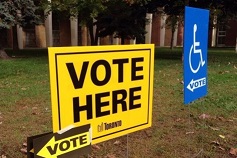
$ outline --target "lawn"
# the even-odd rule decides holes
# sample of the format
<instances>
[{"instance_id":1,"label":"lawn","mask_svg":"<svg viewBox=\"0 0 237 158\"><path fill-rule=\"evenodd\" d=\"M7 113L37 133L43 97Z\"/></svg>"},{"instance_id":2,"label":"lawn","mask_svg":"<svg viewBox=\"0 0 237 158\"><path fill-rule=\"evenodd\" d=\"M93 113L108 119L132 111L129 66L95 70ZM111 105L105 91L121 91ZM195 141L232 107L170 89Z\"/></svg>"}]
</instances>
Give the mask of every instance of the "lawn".
<instances>
[{"instance_id":1,"label":"lawn","mask_svg":"<svg viewBox=\"0 0 237 158\"><path fill-rule=\"evenodd\" d=\"M234 157L233 153L233 149L237 149L237 88L237 54L234 53L234 49L210 49L208 55L208 95L188 105L183 105L183 88L182 79L183 68L181 58L182 52L182 48L176 48L172 51L166 48L157 48L155 58L154 89L153 118L153 123L151 128L133 133L125 136L94 145L92 154L87 157L94 157L121 158L125 157L138 158L188 158L192 157L203 158L223 158ZM23 53L12 54L17 57L10 60L0 60L0 157L6 156L8 158L27 158L20 151L27 137L52 131L51 116L51 108L49 78L48 59L45 55L45 50L37 50L36 55L30 56ZM43 51L44 55L39 52ZM27 54L30 54L28 49ZM24 55L24 57L18 57Z\"/></svg>"}]
</instances>

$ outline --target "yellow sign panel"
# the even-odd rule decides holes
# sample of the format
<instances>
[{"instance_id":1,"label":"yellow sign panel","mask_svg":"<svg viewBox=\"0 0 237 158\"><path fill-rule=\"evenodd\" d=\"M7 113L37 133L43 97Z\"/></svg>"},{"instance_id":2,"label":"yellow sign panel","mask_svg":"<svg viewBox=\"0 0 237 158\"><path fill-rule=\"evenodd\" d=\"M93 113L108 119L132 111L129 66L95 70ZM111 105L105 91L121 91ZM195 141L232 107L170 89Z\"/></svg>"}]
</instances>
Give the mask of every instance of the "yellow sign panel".
<instances>
[{"instance_id":1,"label":"yellow sign panel","mask_svg":"<svg viewBox=\"0 0 237 158\"><path fill-rule=\"evenodd\" d=\"M28 152L34 152L32 153L28 153L28 158L54 158L61 157L59 158L77 157L81 155L85 155L91 152L91 132L90 125L85 125L77 127L70 129L72 128L65 128L57 133L47 133L35 136L28 138L28 144L32 147L28 148ZM32 142L33 140L33 146L31 146Z\"/></svg>"},{"instance_id":2,"label":"yellow sign panel","mask_svg":"<svg viewBox=\"0 0 237 158\"><path fill-rule=\"evenodd\" d=\"M53 120L53 131L56 132L70 125L79 126L87 124L91 124L92 130L92 144L98 143L110 139L152 126L151 125L152 109L153 87L154 59L154 45L150 44L145 44L141 45L98 46L80 47L67 47L49 48L50 77Z\"/></svg>"},{"instance_id":3,"label":"yellow sign panel","mask_svg":"<svg viewBox=\"0 0 237 158\"><path fill-rule=\"evenodd\" d=\"M90 145L90 137L89 132L87 132L85 133L76 135L57 141L55 141L55 137L52 137L49 141L37 154L38 156L45 157L50 158L48 157L56 158L60 155L68 153L77 149L85 147L89 145Z\"/></svg>"}]
</instances>

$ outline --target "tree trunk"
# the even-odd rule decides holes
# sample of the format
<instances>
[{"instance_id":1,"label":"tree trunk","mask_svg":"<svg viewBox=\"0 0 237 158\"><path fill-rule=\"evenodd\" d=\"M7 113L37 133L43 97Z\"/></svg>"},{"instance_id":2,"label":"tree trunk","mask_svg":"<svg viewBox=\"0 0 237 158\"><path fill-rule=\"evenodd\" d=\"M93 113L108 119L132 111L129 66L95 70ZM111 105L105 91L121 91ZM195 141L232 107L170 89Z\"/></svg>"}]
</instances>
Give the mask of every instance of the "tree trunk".
<instances>
[{"instance_id":1,"label":"tree trunk","mask_svg":"<svg viewBox=\"0 0 237 158\"><path fill-rule=\"evenodd\" d=\"M189 0L185 0L185 5L188 6L189 6Z\"/></svg>"},{"instance_id":2,"label":"tree trunk","mask_svg":"<svg viewBox=\"0 0 237 158\"><path fill-rule=\"evenodd\" d=\"M98 45L98 39L99 41L98 33L98 29L96 27L95 39L94 43L95 41L95 45Z\"/></svg>"},{"instance_id":3,"label":"tree trunk","mask_svg":"<svg viewBox=\"0 0 237 158\"><path fill-rule=\"evenodd\" d=\"M174 44L173 45L174 41L174 35L175 29L172 29L171 40L171 42L170 49L173 50Z\"/></svg>"},{"instance_id":4,"label":"tree trunk","mask_svg":"<svg viewBox=\"0 0 237 158\"><path fill-rule=\"evenodd\" d=\"M91 43L91 45L96 45L95 42L95 38L93 30L93 21L89 21L87 24L87 25L89 32Z\"/></svg>"},{"instance_id":5,"label":"tree trunk","mask_svg":"<svg viewBox=\"0 0 237 158\"><path fill-rule=\"evenodd\" d=\"M0 59L9 59L12 58L8 56L4 49L0 48Z\"/></svg>"},{"instance_id":6,"label":"tree trunk","mask_svg":"<svg viewBox=\"0 0 237 158\"><path fill-rule=\"evenodd\" d=\"M82 34L81 37L82 35L82 46L87 46L87 27L86 26L82 26L82 32L81 30Z\"/></svg>"},{"instance_id":7,"label":"tree trunk","mask_svg":"<svg viewBox=\"0 0 237 158\"><path fill-rule=\"evenodd\" d=\"M121 45L124 45L125 43L125 39L122 35L121 37Z\"/></svg>"},{"instance_id":8,"label":"tree trunk","mask_svg":"<svg viewBox=\"0 0 237 158\"><path fill-rule=\"evenodd\" d=\"M18 45L17 32L17 27L15 24L12 28L13 32L13 51L18 51L19 49Z\"/></svg>"},{"instance_id":9,"label":"tree trunk","mask_svg":"<svg viewBox=\"0 0 237 158\"><path fill-rule=\"evenodd\" d=\"M93 27L89 26L91 27L88 27L90 36L91 44L92 45L96 45L95 42L93 31Z\"/></svg>"},{"instance_id":10,"label":"tree trunk","mask_svg":"<svg viewBox=\"0 0 237 158\"><path fill-rule=\"evenodd\" d=\"M237 36L236 39L236 44L235 51L237 54Z\"/></svg>"}]
</instances>

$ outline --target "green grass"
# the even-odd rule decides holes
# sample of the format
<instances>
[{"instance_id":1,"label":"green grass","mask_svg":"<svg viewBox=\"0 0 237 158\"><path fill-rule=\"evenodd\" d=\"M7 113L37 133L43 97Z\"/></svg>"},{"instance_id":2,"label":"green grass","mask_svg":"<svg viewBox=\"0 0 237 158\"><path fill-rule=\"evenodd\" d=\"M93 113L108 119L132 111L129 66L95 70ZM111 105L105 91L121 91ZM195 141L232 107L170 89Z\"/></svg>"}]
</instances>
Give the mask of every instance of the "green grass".
<instances>
[{"instance_id":1,"label":"green grass","mask_svg":"<svg viewBox=\"0 0 237 158\"><path fill-rule=\"evenodd\" d=\"M0 60L0 114L1 112L0 122L2 122L0 125L0 155L6 155L9 157L25 157L19 152L23 142L25 142L27 137L33 135L48 131L51 129L51 114L49 85L48 62L46 57L39 58L20 58L9 60Z\"/></svg>"},{"instance_id":2,"label":"green grass","mask_svg":"<svg viewBox=\"0 0 237 158\"><path fill-rule=\"evenodd\" d=\"M133 133L128 135L128 145L126 136L125 136L97 144L101 149L93 149L92 157L105 157L109 155L113 155L117 157L126 157L128 148L129 157L134 158L177 158L197 157L200 158L228 158L230 148L237 148L237 130L236 126L237 116L237 54L234 53L234 49L209 49L208 58L208 95L194 102L187 106L183 104L183 84L181 83L183 79L182 52L182 48L176 48L173 50L166 48L157 48L155 58L154 90L153 123L151 128ZM29 136L52 131L51 118L48 61L47 56L41 54L37 51L32 51L37 53L30 55L33 52L27 49L28 55L22 51L24 58L15 58L11 60L0 60L0 123L0 156L4 155L15 158L25 158L26 156L19 152L28 135ZM209 118L201 119L198 117L204 113ZM114 145L116 140L121 143ZM225 136L224 140L219 135ZM217 141L219 145L212 142ZM44 52L46 50L39 50Z\"/></svg>"}]
</instances>

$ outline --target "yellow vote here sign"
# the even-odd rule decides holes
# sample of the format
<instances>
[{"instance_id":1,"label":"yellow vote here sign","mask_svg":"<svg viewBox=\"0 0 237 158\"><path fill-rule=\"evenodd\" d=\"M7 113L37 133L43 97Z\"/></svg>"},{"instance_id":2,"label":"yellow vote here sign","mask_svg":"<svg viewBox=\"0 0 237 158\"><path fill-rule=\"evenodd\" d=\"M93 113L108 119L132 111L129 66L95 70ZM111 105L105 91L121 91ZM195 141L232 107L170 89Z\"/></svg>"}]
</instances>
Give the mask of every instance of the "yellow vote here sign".
<instances>
[{"instance_id":1,"label":"yellow vote here sign","mask_svg":"<svg viewBox=\"0 0 237 158\"><path fill-rule=\"evenodd\" d=\"M110 139L152 126L151 125L152 111L153 85L154 61L154 44L142 44L140 45L127 45L105 46L71 47L61 47L49 48L49 59L51 92L53 123L53 131L56 132L70 125L79 126L90 124L92 129L92 144L98 143Z\"/></svg>"}]
</instances>

